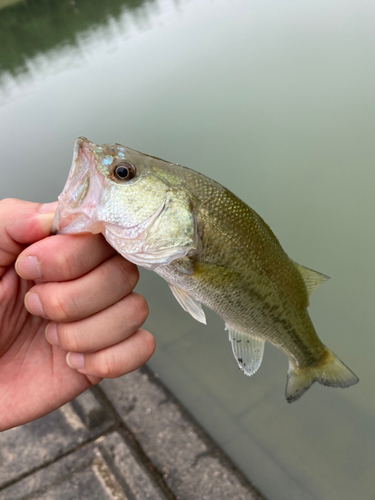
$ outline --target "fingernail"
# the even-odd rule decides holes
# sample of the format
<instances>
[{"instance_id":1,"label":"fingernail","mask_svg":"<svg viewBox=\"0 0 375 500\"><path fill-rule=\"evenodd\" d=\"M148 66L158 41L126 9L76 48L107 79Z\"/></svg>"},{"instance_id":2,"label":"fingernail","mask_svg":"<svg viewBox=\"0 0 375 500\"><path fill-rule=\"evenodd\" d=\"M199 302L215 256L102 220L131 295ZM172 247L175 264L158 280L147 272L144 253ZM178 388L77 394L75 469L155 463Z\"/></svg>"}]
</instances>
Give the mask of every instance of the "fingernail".
<instances>
[{"instance_id":1,"label":"fingernail","mask_svg":"<svg viewBox=\"0 0 375 500\"><path fill-rule=\"evenodd\" d=\"M15 264L16 270L20 277L31 280L39 279L42 277L41 270L41 266L39 260L34 256L25 256L18 259Z\"/></svg>"},{"instance_id":2,"label":"fingernail","mask_svg":"<svg viewBox=\"0 0 375 500\"><path fill-rule=\"evenodd\" d=\"M80 353L69 352L66 357L66 361L69 366L74 369L83 369L84 367L84 355Z\"/></svg>"},{"instance_id":3,"label":"fingernail","mask_svg":"<svg viewBox=\"0 0 375 500\"><path fill-rule=\"evenodd\" d=\"M58 202L56 201L54 202L48 203L41 205L41 207L39 209L39 213L45 214L43 213L46 213L55 212L57 207Z\"/></svg>"},{"instance_id":4,"label":"fingernail","mask_svg":"<svg viewBox=\"0 0 375 500\"><path fill-rule=\"evenodd\" d=\"M45 314L42 307L38 294L34 292L30 292L25 295L25 306L28 311L32 314L36 316L40 316L45 317Z\"/></svg>"},{"instance_id":5,"label":"fingernail","mask_svg":"<svg viewBox=\"0 0 375 500\"><path fill-rule=\"evenodd\" d=\"M47 339L50 344L57 346L59 345L59 342L57 332L57 324L55 323L49 323L46 328L45 333Z\"/></svg>"}]
</instances>

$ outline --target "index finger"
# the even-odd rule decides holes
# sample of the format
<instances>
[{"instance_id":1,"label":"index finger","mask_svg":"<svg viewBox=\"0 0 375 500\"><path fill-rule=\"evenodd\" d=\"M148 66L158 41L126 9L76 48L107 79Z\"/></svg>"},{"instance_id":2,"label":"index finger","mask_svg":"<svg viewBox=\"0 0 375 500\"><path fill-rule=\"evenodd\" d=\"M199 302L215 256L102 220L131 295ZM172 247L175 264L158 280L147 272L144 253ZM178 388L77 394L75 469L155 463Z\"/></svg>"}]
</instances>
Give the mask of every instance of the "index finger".
<instances>
[{"instance_id":1,"label":"index finger","mask_svg":"<svg viewBox=\"0 0 375 500\"><path fill-rule=\"evenodd\" d=\"M117 253L105 240L101 234L87 234L77 235L57 235L49 237L37 242L30 246L21 253L16 263L16 271L22 278L39 282L48 281L66 281L78 278L86 274L113 255Z\"/></svg>"},{"instance_id":2,"label":"index finger","mask_svg":"<svg viewBox=\"0 0 375 500\"><path fill-rule=\"evenodd\" d=\"M14 263L18 255L26 245L42 239L49 235L54 214L56 207L56 203L50 204L42 204L13 199L4 199L0 201L0 277L4 274L6 267Z\"/></svg>"}]
</instances>

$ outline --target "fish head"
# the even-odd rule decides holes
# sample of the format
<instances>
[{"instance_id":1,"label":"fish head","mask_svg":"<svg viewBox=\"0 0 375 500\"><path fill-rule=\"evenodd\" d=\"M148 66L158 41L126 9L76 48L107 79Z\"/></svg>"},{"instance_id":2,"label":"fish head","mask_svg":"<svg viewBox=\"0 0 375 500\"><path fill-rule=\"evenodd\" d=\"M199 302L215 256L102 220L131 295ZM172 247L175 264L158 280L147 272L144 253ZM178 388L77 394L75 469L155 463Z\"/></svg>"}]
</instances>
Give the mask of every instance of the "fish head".
<instances>
[{"instance_id":1,"label":"fish head","mask_svg":"<svg viewBox=\"0 0 375 500\"><path fill-rule=\"evenodd\" d=\"M187 254L191 249L197 246L196 226L192 212L189 196L170 180L174 177L169 174L172 164L151 156L146 155L118 144L106 144L99 146L80 136L75 142L72 165L64 188L58 199L58 205L52 228L54 234L102 233L110 244L126 258L145 267L154 268L158 265L168 263Z\"/></svg>"}]
</instances>

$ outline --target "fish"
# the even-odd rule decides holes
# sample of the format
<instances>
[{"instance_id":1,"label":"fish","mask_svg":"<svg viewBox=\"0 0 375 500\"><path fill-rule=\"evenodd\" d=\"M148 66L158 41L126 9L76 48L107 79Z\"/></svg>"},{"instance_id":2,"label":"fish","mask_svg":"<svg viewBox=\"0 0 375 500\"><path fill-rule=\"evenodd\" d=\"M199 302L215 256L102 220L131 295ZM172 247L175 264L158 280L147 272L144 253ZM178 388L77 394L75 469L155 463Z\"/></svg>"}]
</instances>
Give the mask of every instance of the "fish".
<instances>
[{"instance_id":1,"label":"fish","mask_svg":"<svg viewBox=\"0 0 375 500\"><path fill-rule=\"evenodd\" d=\"M329 277L299 264L288 257L271 229L257 213L230 191L215 181L189 168L147 155L116 143L97 145L80 136L75 142L72 165L64 189L60 195L52 229L53 234L102 233L110 245L122 256L135 264L155 272L166 281L179 304L199 322L206 323L203 305L217 313L224 321L234 355L239 367L246 375L251 376L259 369L263 358L265 342L269 342L285 353L289 361L285 398L290 403L298 400L314 382L328 386L345 388L357 383L359 379L318 337L307 311L310 294Z\"/></svg>"}]
</instances>

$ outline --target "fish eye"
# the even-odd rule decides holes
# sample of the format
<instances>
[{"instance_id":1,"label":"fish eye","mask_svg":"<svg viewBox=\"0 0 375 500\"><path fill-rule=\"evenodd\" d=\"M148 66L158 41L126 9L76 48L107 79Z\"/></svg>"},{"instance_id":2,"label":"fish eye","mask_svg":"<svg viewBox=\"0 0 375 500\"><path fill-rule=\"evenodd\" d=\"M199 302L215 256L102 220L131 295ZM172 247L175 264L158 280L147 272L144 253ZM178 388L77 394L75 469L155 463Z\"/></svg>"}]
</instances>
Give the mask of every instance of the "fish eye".
<instances>
[{"instance_id":1,"label":"fish eye","mask_svg":"<svg viewBox=\"0 0 375 500\"><path fill-rule=\"evenodd\" d=\"M121 181L128 180L134 178L136 172L135 168L131 163L127 162L122 162L117 164L114 170L114 174L117 179Z\"/></svg>"}]
</instances>

